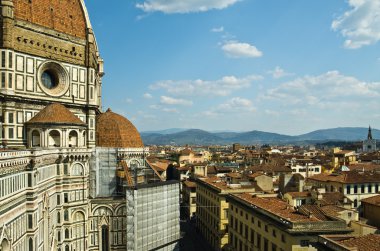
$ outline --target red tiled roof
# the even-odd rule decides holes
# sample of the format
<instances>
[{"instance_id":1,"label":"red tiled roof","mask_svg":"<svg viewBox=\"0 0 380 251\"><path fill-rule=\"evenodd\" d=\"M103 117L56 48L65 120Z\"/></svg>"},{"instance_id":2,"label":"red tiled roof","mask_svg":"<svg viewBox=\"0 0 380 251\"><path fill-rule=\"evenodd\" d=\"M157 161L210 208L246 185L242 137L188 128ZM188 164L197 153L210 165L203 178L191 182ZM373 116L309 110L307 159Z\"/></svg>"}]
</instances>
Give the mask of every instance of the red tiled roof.
<instances>
[{"instance_id":1,"label":"red tiled roof","mask_svg":"<svg viewBox=\"0 0 380 251\"><path fill-rule=\"evenodd\" d=\"M296 197L298 198L311 197L311 193L309 192L288 192L287 194L291 195L294 199Z\"/></svg>"},{"instance_id":2,"label":"red tiled roof","mask_svg":"<svg viewBox=\"0 0 380 251\"><path fill-rule=\"evenodd\" d=\"M196 183L191 181L186 180L186 181L183 182L185 186L192 188L195 188L196 187Z\"/></svg>"},{"instance_id":3,"label":"red tiled roof","mask_svg":"<svg viewBox=\"0 0 380 251\"><path fill-rule=\"evenodd\" d=\"M374 205L379 206L380 206L380 195L378 195L364 199L361 200L362 204L363 202L366 203Z\"/></svg>"},{"instance_id":4,"label":"red tiled roof","mask_svg":"<svg viewBox=\"0 0 380 251\"><path fill-rule=\"evenodd\" d=\"M240 194L234 195L237 197L257 207L276 215L293 222L314 222L321 221L314 216L309 217L298 212L290 206L285 202L280 199L276 198L257 197L252 195L248 193Z\"/></svg>"},{"instance_id":5,"label":"red tiled roof","mask_svg":"<svg viewBox=\"0 0 380 251\"><path fill-rule=\"evenodd\" d=\"M78 125L85 126L86 124L82 121L63 105L58 103L54 103L45 107L32 118L28 121L27 120L26 124L63 124Z\"/></svg>"},{"instance_id":6,"label":"red tiled roof","mask_svg":"<svg viewBox=\"0 0 380 251\"><path fill-rule=\"evenodd\" d=\"M374 234L371 234L363 236L349 238L344 240L338 241L341 245L342 244L347 247L357 247L359 251L371 251L380 250L380 235Z\"/></svg>"},{"instance_id":7,"label":"red tiled roof","mask_svg":"<svg viewBox=\"0 0 380 251\"><path fill-rule=\"evenodd\" d=\"M380 173L367 171L368 172L348 171L344 171L346 172L328 174L330 173L323 173L312 176L307 179L316 181L325 182L329 182L327 181L334 182L345 183L349 184L356 183L379 182L380 182Z\"/></svg>"},{"instance_id":8,"label":"red tiled roof","mask_svg":"<svg viewBox=\"0 0 380 251\"><path fill-rule=\"evenodd\" d=\"M129 148L139 148L144 147L141 137L135 126L127 119L121 115L114 113L109 109L104 113L98 115L96 119L96 145L100 147L106 147Z\"/></svg>"}]
</instances>

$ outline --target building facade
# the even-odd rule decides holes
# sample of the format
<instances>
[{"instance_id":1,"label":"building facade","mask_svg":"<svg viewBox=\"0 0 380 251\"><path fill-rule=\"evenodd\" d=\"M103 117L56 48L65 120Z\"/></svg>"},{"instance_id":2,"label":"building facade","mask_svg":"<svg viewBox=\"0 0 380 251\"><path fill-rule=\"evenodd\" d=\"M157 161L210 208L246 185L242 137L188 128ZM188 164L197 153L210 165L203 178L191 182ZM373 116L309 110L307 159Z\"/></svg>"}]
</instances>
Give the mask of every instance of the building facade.
<instances>
[{"instance_id":1,"label":"building facade","mask_svg":"<svg viewBox=\"0 0 380 251\"><path fill-rule=\"evenodd\" d=\"M312 245L318 242L318 235L325 233L344 234L352 231L346 227L346 223L342 220L328 219L330 220L322 220L310 215L305 215L296 211L285 202L277 198L273 198L257 197L251 194L245 193L230 195L227 197L229 202L229 241L228 250L274 250L283 251L287 250L314 251L319 250Z\"/></svg>"},{"instance_id":2,"label":"building facade","mask_svg":"<svg viewBox=\"0 0 380 251\"><path fill-rule=\"evenodd\" d=\"M152 189L163 193L154 200L146 201L147 205L160 204L164 224L171 223L170 233L164 232L159 240L137 250L149 250L152 246L158 250L176 250L179 236L179 201L177 191L178 183L168 184L144 161L149 154L149 149L145 147L137 130L129 120L109 110L101 113L101 93L103 65L83 0L43 1L1 0L0 59L0 96L1 124L0 136L2 147L0 153L0 251L31 251L130 250L126 242L138 242L139 235L129 235L127 217L130 206L135 204L127 201L127 188L132 184L135 188L151 182ZM137 234L143 226L136 224L135 229ZM140 200L140 196L136 194L135 199ZM156 231L161 226L154 225Z\"/></svg>"},{"instance_id":3,"label":"building facade","mask_svg":"<svg viewBox=\"0 0 380 251\"><path fill-rule=\"evenodd\" d=\"M197 186L196 201L196 226L198 230L214 250L222 250L227 246L228 242L228 201L226 200L226 196L232 193L255 192L256 190L253 185L229 184L216 176L212 178L198 179L196 181Z\"/></svg>"}]
</instances>

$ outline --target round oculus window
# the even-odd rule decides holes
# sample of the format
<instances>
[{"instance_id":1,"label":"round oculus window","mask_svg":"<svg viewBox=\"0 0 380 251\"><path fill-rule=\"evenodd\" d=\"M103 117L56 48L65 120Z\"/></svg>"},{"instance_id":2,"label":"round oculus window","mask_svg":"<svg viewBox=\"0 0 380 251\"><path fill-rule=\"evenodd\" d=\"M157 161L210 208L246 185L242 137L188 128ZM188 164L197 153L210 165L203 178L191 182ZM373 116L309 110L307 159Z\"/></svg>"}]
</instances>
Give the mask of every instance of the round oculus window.
<instances>
[{"instance_id":1,"label":"round oculus window","mask_svg":"<svg viewBox=\"0 0 380 251\"><path fill-rule=\"evenodd\" d=\"M50 70L47 70L43 72L41 76L41 81L43 85L44 86L49 89L52 89L58 86L58 79L55 73Z\"/></svg>"},{"instance_id":2,"label":"round oculus window","mask_svg":"<svg viewBox=\"0 0 380 251\"><path fill-rule=\"evenodd\" d=\"M38 80L40 88L48 95L58 97L64 95L68 91L69 85L69 76L66 69L60 64L52 61L48 61L40 65L38 72Z\"/></svg>"}]
</instances>

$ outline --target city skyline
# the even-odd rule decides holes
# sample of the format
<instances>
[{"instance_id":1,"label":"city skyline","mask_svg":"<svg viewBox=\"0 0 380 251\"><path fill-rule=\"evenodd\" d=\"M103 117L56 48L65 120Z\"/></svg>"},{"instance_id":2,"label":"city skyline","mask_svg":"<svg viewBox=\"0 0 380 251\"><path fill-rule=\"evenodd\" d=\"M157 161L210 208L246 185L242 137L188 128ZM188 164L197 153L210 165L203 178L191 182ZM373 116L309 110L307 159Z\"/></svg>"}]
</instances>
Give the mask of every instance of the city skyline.
<instances>
[{"instance_id":1,"label":"city skyline","mask_svg":"<svg viewBox=\"0 0 380 251\"><path fill-rule=\"evenodd\" d=\"M115 112L123 114L135 124L139 131L158 130L169 128L197 128L207 130L229 130L240 131L261 130L295 135L321 129L343 126L378 127L380 115L375 109L379 107L380 85L377 72L380 65L379 44L380 34L379 21L380 4L376 1L263 1L237 0L213 1L199 0L180 4L176 1L148 0L125 2L121 1L111 5L102 1L86 2L105 65L106 74L103 80L103 110L112 107Z\"/></svg>"}]
</instances>

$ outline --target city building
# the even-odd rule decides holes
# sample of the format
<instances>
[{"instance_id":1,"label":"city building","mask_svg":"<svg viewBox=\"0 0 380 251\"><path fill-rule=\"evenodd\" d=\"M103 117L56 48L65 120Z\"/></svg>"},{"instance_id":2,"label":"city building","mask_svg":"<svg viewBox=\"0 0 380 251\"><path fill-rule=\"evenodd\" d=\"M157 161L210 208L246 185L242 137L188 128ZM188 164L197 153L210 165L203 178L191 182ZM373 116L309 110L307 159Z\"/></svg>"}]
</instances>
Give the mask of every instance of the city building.
<instances>
[{"instance_id":1,"label":"city building","mask_svg":"<svg viewBox=\"0 0 380 251\"><path fill-rule=\"evenodd\" d=\"M197 187L196 202L196 226L199 232L206 240L210 244L214 250L221 250L227 246L228 242L228 202L225 197L229 194L248 192L260 192L259 188L250 182L234 183L229 183L224 179L217 177L213 177L211 178L200 178L196 180Z\"/></svg>"},{"instance_id":2,"label":"city building","mask_svg":"<svg viewBox=\"0 0 380 251\"><path fill-rule=\"evenodd\" d=\"M229 204L229 229L228 233L229 237L229 250L277 250L281 251L290 250L319 250L314 246L318 241L318 235L323 234L345 234L353 231L346 227L346 221L329 218L320 218L315 215L303 213L294 209L285 202L277 198L255 196L249 193L243 193L241 194L232 194L227 197Z\"/></svg>"},{"instance_id":3,"label":"city building","mask_svg":"<svg viewBox=\"0 0 380 251\"><path fill-rule=\"evenodd\" d=\"M185 217L188 219L192 219L196 214L196 183L192 181L188 180L187 180L183 182L182 191L182 203L181 207Z\"/></svg>"},{"instance_id":4,"label":"city building","mask_svg":"<svg viewBox=\"0 0 380 251\"><path fill-rule=\"evenodd\" d=\"M364 236L344 235L323 235L319 236L318 250L325 251L354 251L352 250L368 251L379 250L380 246L380 235L376 234L369 234Z\"/></svg>"},{"instance_id":5,"label":"city building","mask_svg":"<svg viewBox=\"0 0 380 251\"><path fill-rule=\"evenodd\" d=\"M0 251L28 251L131 250L177 250L179 235L179 182L166 181L145 161L150 151L143 143L137 130L129 120L109 110L101 112L101 94L103 66L84 1L78 0L42 1L7 0L1 2L0 71L1 88L0 93L1 124L0 137L2 145L0 155Z\"/></svg>"},{"instance_id":6,"label":"city building","mask_svg":"<svg viewBox=\"0 0 380 251\"><path fill-rule=\"evenodd\" d=\"M310 177L309 176L308 182L312 185L318 188L325 188L325 192L338 192L342 194L346 197L353 202L353 208L357 208L361 211L361 200L374 196L379 192L380 182L380 173L373 171L361 172L363 171L343 171L345 172L333 173L324 173Z\"/></svg>"},{"instance_id":7,"label":"city building","mask_svg":"<svg viewBox=\"0 0 380 251\"><path fill-rule=\"evenodd\" d=\"M362 217L368 220L367 224L380 228L380 195L377 195L372 197L361 200L362 206Z\"/></svg>"}]
</instances>

